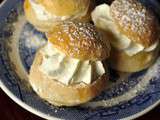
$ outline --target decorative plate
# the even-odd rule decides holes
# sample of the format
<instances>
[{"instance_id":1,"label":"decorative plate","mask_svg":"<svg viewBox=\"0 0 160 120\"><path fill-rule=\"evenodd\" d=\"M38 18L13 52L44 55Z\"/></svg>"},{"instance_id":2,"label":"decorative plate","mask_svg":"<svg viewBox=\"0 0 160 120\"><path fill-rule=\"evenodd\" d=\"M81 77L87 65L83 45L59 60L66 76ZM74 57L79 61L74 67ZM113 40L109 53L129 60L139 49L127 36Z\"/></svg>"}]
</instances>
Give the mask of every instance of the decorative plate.
<instances>
[{"instance_id":1,"label":"decorative plate","mask_svg":"<svg viewBox=\"0 0 160 120\"><path fill-rule=\"evenodd\" d=\"M155 64L148 69L137 73L129 74L123 73L119 73L113 70L110 70L111 77L109 81L107 81L108 86L104 92L99 96L90 102L85 104L78 107L63 107L59 108L49 104L45 101L40 98L32 89L29 84L27 78L30 67L33 61L36 50L41 46L46 43L46 39L43 33L41 33L34 29L34 27L27 22L24 16L23 9L23 0L5 0L0 7L0 71L0 87L17 103L29 111L37 115L46 119L55 119L78 120L103 120L128 119L133 119L147 112L153 108L160 103L160 58L158 58ZM141 0L149 7L154 8L155 11L160 11L160 8L158 8L156 2L153 0ZM159 12L157 12L158 16Z\"/></svg>"}]
</instances>

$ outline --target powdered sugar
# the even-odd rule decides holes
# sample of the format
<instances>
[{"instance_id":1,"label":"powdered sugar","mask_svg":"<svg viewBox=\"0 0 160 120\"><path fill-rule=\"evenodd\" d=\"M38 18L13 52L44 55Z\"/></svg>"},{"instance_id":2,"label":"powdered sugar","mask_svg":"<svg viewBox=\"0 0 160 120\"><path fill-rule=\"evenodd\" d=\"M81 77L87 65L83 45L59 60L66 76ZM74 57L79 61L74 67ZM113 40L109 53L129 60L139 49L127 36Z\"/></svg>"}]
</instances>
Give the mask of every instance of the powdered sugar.
<instances>
[{"instance_id":1,"label":"powdered sugar","mask_svg":"<svg viewBox=\"0 0 160 120\"><path fill-rule=\"evenodd\" d=\"M152 27L151 25L153 21L154 18L150 11L144 6L139 2L136 0L116 0L111 6L112 11L112 15L115 19L119 21L119 25L124 27L124 30L128 31L126 30L130 29L133 32L139 35L139 36L143 35L142 36L147 33L149 35L151 34L150 31ZM138 37L137 39L139 39Z\"/></svg>"}]
</instances>

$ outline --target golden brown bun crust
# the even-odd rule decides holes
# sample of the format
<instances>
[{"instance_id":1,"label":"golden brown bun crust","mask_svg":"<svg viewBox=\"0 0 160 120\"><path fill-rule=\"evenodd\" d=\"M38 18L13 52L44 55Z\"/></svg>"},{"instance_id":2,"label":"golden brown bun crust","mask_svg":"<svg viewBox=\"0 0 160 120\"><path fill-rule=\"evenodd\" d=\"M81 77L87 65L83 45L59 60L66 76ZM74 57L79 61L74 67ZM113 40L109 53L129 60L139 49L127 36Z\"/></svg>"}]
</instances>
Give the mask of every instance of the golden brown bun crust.
<instances>
[{"instance_id":1,"label":"golden brown bun crust","mask_svg":"<svg viewBox=\"0 0 160 120\"><path fill-rule=\"evenodd\" d=\"M73 21L66 21L54 27L54 28L51 32L47 33L47 37L50 42L58 49L63 52L68 56L74 58L76 58L82 60L102 60L107 58L108 56L109 58L110 50L110 45L105 43L104 36L103 38L93 25L89 23L85 23Z\"/></svg>"},{"instance_id":2,"label":"golden brown bun crust","mask_svg":"<svg viewBox=\"0 0 160 120\"><path fill-rule=\"evenodd\" d=\"M57 23L61 21L58 21L56 22L53 20L54 21L50 20L44 21L37 19L36 15L33 9L32 8L30 3L29 0L25 0L24 5L24 7L25 15L28 21L36 27L36 29L40 30L38 31L46 32L50 31L56 24L59 24ZM93 2L91 2L87 13L86 14L86 15L80 17L79 15L79 17L77 16L78 17L74 19L77 19L79 21L83 22L87 22L91 21L91 16L90 14L93 9L94 9L95 3ZM66 13L67 16L70 16L69 12L68 14ZM61 10L61 12L64 12L64 10ZM40 2L40 0L38 0L36 1Z\"/></svg>"},{"instance_id":3,"label":"golden brown bun crust","mask_svg":"<svg viewBox=\"0 0 160 120\"><path fill-rule=\"evenodd\" d=\"M127 55L125 52L119 51L115 49L112 49L110 58L109 62L111 63L109 64L113 69L123 72L137 72L147 68L153 64L156 60L157 56L158 56L159 48L155 49L154 51L150 52L146 53L148 52L141 52L133 56L132 57Z\"/></svg>"},{"instance_id":4,"label":"golden brown bun crust","mask_svg":"<svg viewBox=\"0 0 160 120\"><path fill-rule=\"evenodd\" d=\"M86 15L79 18L76 20L83 22L89 22L93 19L91 17L91 13L94 9L96 4L95 1L96 0L92 0L92 2L90 2L90 5L88 11Z\"/></svg>"},{"instance_id":5,"label":"golden brown bun crust","mask_svg":"<svg viewBox=\"0 0 160 120\"><path fill-rule=\"evenodd\" d=\"M41 72L38 67L39 67L42 61L42 55L39 51L36 55L35 59L30 71L29 80L32 86L38 95L45 100L54 105L59 106L73 106L85 103L92 99L98 95L105 89L106 85L106 80L109 78L105 74L91 84L89 85L87 85L83 83L72 85L67 86L55 80L53 80L49 79L46 75Z\"/></svg>"},{"instance_id":6,"label":"golden brown bun crust","mask_svg":"<svg viewBox=\"0 0 160 120\"><path fill-rule=\"evenodd\" d=\"M135 42L139 43L146 47L148 47L158 40L159 34L159 24L157 19L154 14L137 0L116 0L112 3L111 8L111 15L118 28L121 33L125 35L130 39Z\"/></svg>"}]
</instances>

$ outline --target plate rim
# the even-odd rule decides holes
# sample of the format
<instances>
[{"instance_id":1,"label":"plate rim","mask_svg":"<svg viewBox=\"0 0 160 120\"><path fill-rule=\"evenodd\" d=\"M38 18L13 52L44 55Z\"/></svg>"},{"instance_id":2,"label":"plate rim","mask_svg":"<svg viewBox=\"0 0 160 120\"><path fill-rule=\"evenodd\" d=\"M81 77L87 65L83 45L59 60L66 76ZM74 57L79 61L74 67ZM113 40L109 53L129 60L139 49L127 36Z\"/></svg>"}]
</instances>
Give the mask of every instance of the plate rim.
<instances>
[{"instance_id":1,"label":"plate rim","mask_svg":"<svg viewBox=\"0 0 160 120\"><path fill-rule=\"evenodd\" d=\"M39 111L23 102L14 95L3 83L1 79L0 80L0 87L6 95L10 98L16 103L23 108L29 112L34 114L42 118L50 120L65 120L63 119L57 118L53 116L50 116L46 114ZM142 116L146 114L150 111L152 110L159 105L160 105L160 100L158 100L158 101L148 107L142 111L137 113L133 115L128 117L122 118L120 119L127 120L135 119Z\"/></svg>"},{"instance_id":2,"label":"plate rim","mask_svg":"<svg viewBox=\"0 0 160 120\"><path fill-rule=\"evenodd\" d=\"M2 81L4 81L0 79L0 87L5 94L10 98L17 104L29 112L34 114L42 118L52 120L62 120L64 119L57 118L53 116L50 116L34 108L33 107L28 105L16 97L5 85ZM153 109L157 106L160 105L160 100L157 101L148 107L137 113L133 115L123 118L120 118L126 120L135 119L147 113ZM7 5L7 2L11 1L9 0L3 0L3 1L0 5L0 9L6 5Z\"/></svg>"}]
</instances>

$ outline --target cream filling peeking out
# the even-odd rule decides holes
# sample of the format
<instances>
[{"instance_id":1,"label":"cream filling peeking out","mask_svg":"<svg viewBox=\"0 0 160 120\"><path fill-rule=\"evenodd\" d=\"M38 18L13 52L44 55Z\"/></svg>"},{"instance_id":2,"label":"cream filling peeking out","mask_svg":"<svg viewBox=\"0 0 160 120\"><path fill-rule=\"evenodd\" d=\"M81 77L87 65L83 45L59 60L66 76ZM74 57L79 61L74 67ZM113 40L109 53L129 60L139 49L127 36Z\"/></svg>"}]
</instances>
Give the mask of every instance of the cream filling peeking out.
<instances>
[{"instance_id":1,"label":"cream filling peeking out","mask_svg":"<svg viewBox=\"0 0 160 120\"><path fill-rule=\"evenodd\" d=\"M86 15L88 10L89 6L87 7L85 11L79 14L77 14L70 16L57 16L53 14L55 13L52 13L52 14L45 9L46 8L41 5L35 2L37 1L33 0L29 0L30 3L32 8L34 11L36 15L37 19L44 21L46 21L51 20L55 22L58 21L63 21L68 19L72 19L70 20L77 18L78 17L82 17Z\"/></svg>"},{"instance_id":2,"label":"cream filling peeking out","mask_svg":"<svg viewBox=\"0 0 160 120\"><path fill-rule=\"evenodd\" d=\"M93 61L83 61L65 56L66 55L62 53L55 48L54 47L51 43L48 43L41 51L41 52L43 55L43 60L41 65L39 69L45 74L51 78L51 79L56 80L66 85L79 83L82 82L87 83L85 84L90 84L99 77L105 73L105 70L101 61L91 62Z\"/></svg>"},{"instance_id":3,"label":"cream filling peeking out","mask_svg":"<svg viewBox=\"0 0 160 120\"><path fill-rule=\"evenodd\" d=\"M130 56L132 56L142 51L149 52L155 50L155 49L158 45L159 43L158 41L148 48L143 48L145 47L140 44L132 42L127 36L121 34L118 30L115 24L112 19L111 15L110 14L110 6L106 4L102 4L102 5L97 6L93 12L92 13L92 19L96 26L108 32L105 33L107 33L110 40L112 46L117 49L119 50L123 50L124 52Z\"/></svg>"}]
</instances>

